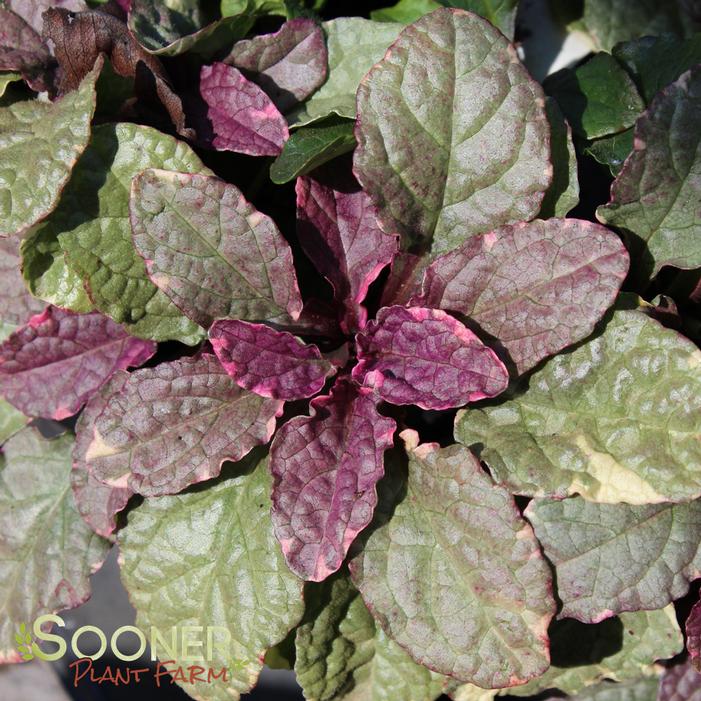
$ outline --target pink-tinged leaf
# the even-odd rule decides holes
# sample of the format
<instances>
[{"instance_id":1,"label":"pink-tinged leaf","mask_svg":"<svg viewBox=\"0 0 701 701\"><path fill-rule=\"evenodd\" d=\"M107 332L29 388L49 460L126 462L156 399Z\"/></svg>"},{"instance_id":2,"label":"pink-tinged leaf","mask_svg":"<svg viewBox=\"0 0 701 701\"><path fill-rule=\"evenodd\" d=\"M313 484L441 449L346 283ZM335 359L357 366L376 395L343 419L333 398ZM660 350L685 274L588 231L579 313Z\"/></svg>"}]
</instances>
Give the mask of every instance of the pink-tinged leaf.
<instances>
[{"instance_id":1,"label":"pink-tinged leaf","mask_svg":"<svg viewBox=\"0 0 701 701\"><path fill-rule=\"evenodd\" d=\"M161 170L146 170L133 180L129 209L134 243L137 250L145 260L147 271L151 279L187 317L206 328L217 318L233 318L284 323L298 318L302 309L291 250L272 219L256 210L236 187L212 176L178 173Z\"/></svg>"},{"instance_id":2,"label":"pink-tinged leaf","mask_svg":"<svg viewBox=\"0 0 701 701\"><path fill-rule=\"evenodd\" d=\"M122 327L100 313L78 314L49 306L44 312L31 318L26 325L19 328L0 347L0 392L8 402L27 415L60 420L76 414L85 403L115 371L141 365L155 353L156 343L129 336Z\"/></svg>"},{"instance_id":3,"label":"pink-tinged leaf","mask_svg":"<svg viewBox=\"0 0 701 701\"><path fill-rule=\"evenodd\" d=\"M97 533L107 538L111 537L116 528L116 515L125 508L133 492L128 486L120 487L110 486L98 480L91 472L85 457L93 438L94 423L105 408L110 398L122 390L130 375L125 371L119 370L90 398L76 425L76 440L73 446L73 466L71 474L71 485L78 511L87 524Z\"/></svg>"},{"instance_id":4,"label":"pink-tinged leaf","mask_svg":"<svg viewBox=\"0 0 701 701\"><path fill-rule=\"evenodd\" d=\"M599 225L575 219L551 219L506 226L489 233L471 238L461 247L436 259L426 271L420 303L464 315L499 341L520 373L526 372L543 359L590 335L595 325L614 302L628 271L629 259L625 248L618 236Z\"/></svg>"},{"instance_id":5,"label":"pink-tinged leaf","mask_svg":"<svg viewBox=\"0 0 701 701\"><path fill-rule=\"evenodd\" d=\"M686 622L687 649L689 653L691 661L696 670L701 674L701 598L693 607Z\"/></svg>"},{"instance_id":6,"label":"pink-tinged leaf","mask_svg":"<svg viewBox=\"0 0 701 701\"><path fill-rule=\"evenodd\" d=\"M278 331L262 324L257 324L234 320L219 320L210 327L209 335L214 351L228 374L242 387L262 396L289 401L311 397L322 389L328 377L335 373L334 365L323 358L318 348L314 344L306 345L291 333Z\"/></svg>"},{"instance_id":7,"label":"pink-tinged leaf","mask_svg":"<svg viewBox=\"0 0 701 701\"><path fill-rule=\"evenodd\" d=\"M110 397L105 408L93 425L92 439L84 455L88 468L100 481L115 487L127 487L146 496L174 494L193 484L218 476L223 462L240 460L256 446L266 443L272 437L277 418L282 412L283 402L261 397L238 387L213 355L203 354L198 357L187 358L132 372L121 391Z\"/></svg>"},{"instance_id":8,"label":"pink-tinged leaf","mask_svg":"<svg viewBox=\"0 0 701 701\"><path fill-rule=\"evenodd\" d=\"M384 400L396 404L415 404L425 409L436 410L458 407L484 398L497 396L506 389L509 379L507 370L493 351L482 343L478 337L460 322L443 311L418 307L408 308L396 306L380 309L376 320L369 323L365 331L357 335L358 363L353 371L353 378L360 383L375 389Z\"/></svg>"},{"instance_id":9,"label":"pink-tinged leaf","mask_svg":"<svg viewBox=\"0 0 701 701\"><path fill-rule=\"evenodd\" d=\"M0 71L18 71L33 89L39 91L47 90L51 82L49 67L51 60L51 56L40 35L21 17L5 7L0 7Z\"/></svg>"},{"instance_id":10,"label":"pink-tinged leaf","mask_svg":"<svg viewBox=\"0 0 701 701\"><path fill-rule=\"evenodd\" d=\"M43 13L50 8L64 8L72 12L79 12L89 10L84 0L6 0L6 6L21 17L40 35L43 29Z\"/></svg>"},{"instance_id":11,"label":"pink-tinged leaf","mask_svg":"<svg viewBox=\"0 0 701 701\"><path fill-rule=\"evenodd\" d=\"M697 672L689 661L667 669L662 679L657 699L660 701L701 701L701 673Z\"/></svg>"},{"instance_id":12,"label":"pink-tinged leaf","mask_svg":"<svg viewBox=\"0 0 701 701\"><path fill-rule=\"evenodd\" d=\"M285 113L316 91L326 81L328 56L323 31L317 23L309 19L299 18L286 22L277 33L256 36L250 39L237 42L224 62L241 70L264 90L281 112Z\"/></svg>"},{"instance_id":13,"label":"pink-tinged leaf","mask_svg":"<svg viewBox=\"0 0 701 701\"><path fill-rule=\"evenodd\" d=\"M293 418L279 430L272 445L270 466L274 478L272 515L276 534L290 568L305 580L321 581L340 568L355 537L371 522L377 501L376 483L384 473L383 455L385 450L392 446L395 421L379 414L370 390L359 388L346 380L340 380L334 386L330 394L311 400L311 415Z\"/></svg>"},{"instance_id":14,"label":"pink-tinged leaf","mask_svg":"<svg viewBox=\"0 0 701 701\"><path fill-rule=\"evenodd\" d=\"M279 155L289 136L287 124L277 108L263 90L254 83L246 79L237 68L221 63L217 63L202 67L200 75L200 94L208 106L208 117L211 122L213 133L212 146L218 150L232 151L255 156Z\"/></svg>"},{"instance_id":15,"label":"pink-tinged leaf","mask_svg":"<svg viewBox=\"0 0 701 701\"><path fill-rule=\"evenodd\" d=\"M370 285L392 260L398 249L398 237L386 234L379 227L374 206L350 172L350 163L347 168L335 163L315 171L313 177L298 177L296 189L297 195L298 236L301 246L317 268L333 286L336 300L344 309L341 324L347 333L365 327L368 314L362 304Z\"/></svg>"},{"instance_id":16,"label":"pink-tinged leaf","mask_svg":"<svg viewBox=\"0 0 701 701\"><path fill-rule=\"evenodd\" d=\"M20 271L21 267L21 259L19 253L19 242L12 237L5 239L0 239L0 321L17 326L23 324L34 314L41 312L46 306L44 302L33 297L27 289Z\"/></svg>"},{"instance_id":17,"label":"pink-tinged leaf","mask_svg":"<svg viewBox=\"0 0 701 701\"><path fill-rule=\"evenodd\" d=\"M421 292L423 275L429 261L424 257L401 251L397 254L392 262L389 275L382 291L380 306L408 305L412 299L419 296Z\"/></svg>"}]
</instances>

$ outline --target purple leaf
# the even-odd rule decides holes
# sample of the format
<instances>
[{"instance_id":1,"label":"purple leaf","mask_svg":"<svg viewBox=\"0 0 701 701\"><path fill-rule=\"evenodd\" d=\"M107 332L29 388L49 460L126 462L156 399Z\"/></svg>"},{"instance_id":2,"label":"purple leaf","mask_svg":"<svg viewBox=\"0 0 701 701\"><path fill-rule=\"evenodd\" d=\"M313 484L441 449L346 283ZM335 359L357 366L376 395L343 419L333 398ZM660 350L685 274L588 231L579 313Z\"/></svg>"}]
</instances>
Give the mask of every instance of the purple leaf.
<instances>
[{"instance_id":1,"label":"purple leaf","mask_svg":"<svg viewBox=\"0 0 701 701\"><path fill-rule=\"evenodd\" d=\"M321 581L340 568L354 538L370 523L377 501L376 482L384 475L383 454L393 443L392 437L396 426L395 421L379 414L370 390L359 388L346 380L338 380L329 394L312 400L310 416L294 417L279 430L272 445L270 466L274 478L272 515L276 534L290 568L306 580Z\"/></svg>"},{"instance_id":2,"label":"purple leaf","mask_svg":"<svg viewBox=\"0 0 701 701\"><path fill-rule=\"evenodd\" d=\"M420 295L422 287L422 280L425 269L430 261L424 257L402 251L395 256L392 262L388 278L383 288L380 306L408 305L412 299Z\"/></svg>"},{"instance_id":3,"label":"purple leaf","mask_svg":"<svg viewBox=\"0 0 701 701\"><path fill-rule=\"evenodd\" d=\"M84 455L88 468L100 481L115 487L128 487L146 497L178 493L190 485L218 476L223 462L240 460L256 446L266 443L272 435L283 405L282 401L264 398L237 387L214 355L203 354L198 357L187 358L132 372L122 390L110 396L104 410L94 423L92 439Z\"/></svg>"},{"instance_id":4,"label":"purple leaf","mask_svg":"<svg viewBox=\"0 0 701 701\"><path fill-rule=\"evenodd\" d=\"M125 508L133 492L128 486L109 486L98 480L89 469L85 456L93 438L94 423L107 405L109 399L123 388L130 375L125 371L119 370L90 398L76 425L76 440L73 447L73 468L71 474L71 484L77 508L82 517L95 532L107 538L113 534L116 528L116 514Z\"/></svg>"},{"instance_id":5,"label":"purple leaf","mask_svg":"<svg viewBox=\"0 0 701 701\"><path fill-rule=\"evenodd\" d=\"M390 264L398 248L397 237L386 234L379 228L374 207L348 169L341 169L335 161L332 165L316 170L313 177L302 177L297 180L298 235L301 246L317 268L333 285L336 301L345 308L341 324L348 333L365 327L368 313L361 304L366 296L370 285L386 265Z\"/></svg>"},{"instance_id":6,"label":"purple leaf","mask_svg":"<svg viewBox=\"0 0 701 701\"><path fill-rule=\"evenodd\" d=\"M353 371L353 378L366 386L375 388L383 399L394 404L415 404L424 409L437 410L458 407L484 398L497 396L506 389L509 379L507 370L493 351L482 343L478 337L460 322L441 310L415 307L409 308L396 306L380 309L376 320L369 323L365 332L357 334L358 364Z\"/></svg>"},{"instance_id":7,"label":"purple leaf","mask_svg":"<svg viewBox=\"0 0 701 701\"><path fill-rule=\"evenodd\" d=\"M43 28L43 13L48 9L52 7L57 7L64 8L72 12L79 12L88 10L86 3L82 0L6 0L7 7L21 17L40 35Z\"/></svg>"},{"instance_id":8,"label":"purple leaf","mask_svg":"<svg viewBox=\"0 0 701 701\"><path fill-rule=\"evenodd\" d=\"M313 20L300 18L286 22L277 33L256 36L251 39L237 42L224 62L241 70L264 90L281 112L287 112L298 103L303 101L318 89L327 78L327 51L324 36L320 27Z\"/></svg>"},{"instance_id":9,"label":"purple leaf","mask_svg":"<svg viewBox=\"0 0 701 701\"><path fill-rule=\"evenodd\" d=\"M687 650L690 656L691 662L697 671L701 674L701 599L693 606L686 623Z\"/></svg>"},{"instance_id":10,"label":"purple leaf","mask_svg":"<svg viewBox=\"0 0 701 701\"><path fill-rule=\"evenodd\" d=\"M145 261L150 278L186 316L206 328L217 318L237 318L285 322L298 319L302 308L291 250L272 219L256 210L235 186L209 175L178 173L154 169L144 171L133 180L129 207L134 244Z\"/></svg>"},{"instance_id":11,"label":"purple leaf","mask_svg":"<svg viewBox=\"0 0 701 701\"><path fill-rule=\"evenodd\" d=\"M278 331L264 325L234 320L219 320L210 327L209 335L214 351L227 372L240 386L262 396L289 401L311 397L322 389L328 377L335 373L335 369L331 363L323 358L316 345L307 345L290 333Z\"/></svg>"},{"instance_id":12,"label":"purple leaf","mask_svg":"<svg viewBox=\"0 0 701 701\"><path fill-rule=\"evenodd\" d=\"M658 701L701 701L701 674L697 672L689 662L676 665L667 669L661 680L659 692L657 697Z\"/></svg>"},{"instance_id":13,"label":"purple leaf","mask_svg":"<svg viewBox=\"0 0 701 701\"><path fill-rule=\"evenodd\" d=\"M270 99L256 84L246 79L237 68L222 63L215 63L208 66L203 66L200 75L200 94L208 106L208 114L214 134L212 145L218 150L226 150L255 156L278 155L289 136L287 123Z\"/></svg>"},{"instance_id":14,"label":"purple leaf","mask_svg":"<svg viewBox=\"0 0 701 701\"><path fill-rule=\"evenodd\" d=\"M461 247L436 259L425 272L422 297L415 302L467 316L485 332L495 337L506 350L520 373L526 372L543 359L588 336L615 299L628 270L628 255L619 237L598 224L574 219L552 219L506 226L489 233L471 238Z\"/></svg>"},{"instance_id":15,"label":"purple leaf","mask_svg":"<svg viewBox=\"0 0 701 701\"><path fill-rule=\"evenodd\" d=\"M0 7L0 71L18 71L33 89L39 91L47 90L51 82L49 67L51 56L40 35L21 17L5 7Z\"/></svg>"},{"instance_id":16,"label":"purple leaf","mask_svg":"<svg viewBox=\"0 0 701 701\"><path fill-rule=\"evenodd\" d=\"M123 328L99 313L79 314L49 306L44 312L31 318L26 325L14 332L0 347L0 392L8 402L27 415L60 420L76 414L84 404L115 371L142 364L155 353L157 344L129 336Z\"/></svg>"},{"instance_id":17,"label":"purple leaf","mask_svg":"<svg viewBox=\"0 0 701 701\"><path fill-rule=\"evenodd\" d=\"M25 285L21 272L21 259L19 253L19 242L12 237L0 240L0 321L15 325L19 325L24 323L34 314L41 312L47 306L42 301L37 299L30 294Z\"/></svg>"}]
</instances>

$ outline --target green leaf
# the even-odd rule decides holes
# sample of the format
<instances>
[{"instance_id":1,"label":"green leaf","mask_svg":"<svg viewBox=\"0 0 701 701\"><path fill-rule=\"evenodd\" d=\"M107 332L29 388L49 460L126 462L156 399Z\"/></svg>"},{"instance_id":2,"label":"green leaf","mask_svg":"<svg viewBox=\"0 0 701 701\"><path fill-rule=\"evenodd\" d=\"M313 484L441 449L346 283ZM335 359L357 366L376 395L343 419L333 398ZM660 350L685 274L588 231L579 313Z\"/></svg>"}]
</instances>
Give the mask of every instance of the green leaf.
<instances>
[{"instance_id":1,"label":"green leaf","mask_svg":"<svg viewBox=\"0 0 701 701\"><path fill-rule=\"evenodd\" d=\"M424 15L429 13L442 6L434 0L399 0L395 5L370 12L370 18L375 21L382 22L397 22L403 24L408 24L414 22Z\"/></svg>"},{"instance_id":2,"label":"green leaf","mask_svg":"<svg viewBox=\"0 0 701 701\"><path fill-rule=\"evenodd\" d=\"M553 167L553 181L546 193L542 203L539 218L546 219L553 217L565 217L579 202L579 189L577 156L572 138L572 131L554 98L546 98L546 112L550 126L551 159Z\"/></svg>"},{"instance_id":3,"label":"green leaf","mask_svg":"<svg viewBox=\"0 0 701 701\"><path fill-rule=\"evenodd\" d=\"M633 81L625 70L609 53L599 53L575 69L564 69L549 77L545 84L546 92L555 98L575 133L585 139L593 139L621 132L634 125L638 117L644 109L645 105Z\"/></svg>"},{"instance_id":4,"label":"green leaf","mask_svg":"<svg viewBox=\"0 0 701 701\"><path fill-rule=\"evenodd\" d=\"M698 205L701 195L701 64L685 74L659 94L648 110L636 123L634 149L612 186L610 203L597 209L598 220L625 231L629 238L632 259L638 259L639 276L654 275L665 265L686 269L701 267L701 211Z\"/></svg>"},{"instance_id":5,"label":"green leaf","mask_svg":"<svg viewBox=\"0 0 701 701\"><path fill-rule=\"evenodd\" d=\"M0 446L9 438L16 433L29 422L29 418L16 409L4 399L0 398Z\"/></svg>"},{"instance_id":6,"label":"green leaf","mask_svg":"<svg viewBox=\"0 0 701 701\"><path fill-rule=\"evenodd\" d=\"M657 677L637 679L629 682L619 683L608 681L601 682L584 690L571 699L571 701L657 701L658 690L660 683Z\"/></svg>"},{"instance_id":7,"label":"green leaf","mask_svg":"<svg viewBox=\"0 0 701 701\"><path fill-rule=\"evenodd\" d=\"M662 610L625 613L616 618L611 618L596 625L586 625L572 619L565 619L552 624L549 631L551 643L552 666L543 676L525 685L507 690L509 695L516 696L529 696L554 687L568 694L575 694L588 686L606 679L617 681L637 680L640 676L653 676L658 673L654 665L655 661L673 657L683 649L683 637L677 621L674 606L670 605Z\"/></svg>"},{"instance_id":8,"label":"green leaf","mask_svg":"<svg viewBox=\"0 0 701 701\"><path fill-rule=\"evenodd\" d=\"M616 45L612 51L613 56L626 68L638 87L648 105L658 92L676 80L685 72L701 61L701 34L696 34L684 41L673 35L666 34L658 37L647 37Z\"/></svg>"},{"instance_id":9,"label":"green leaf","mask_svg":"<svg viewBox=\"0 0 701 701\"><path fill-rule=\"evenodd\" d=\"M448 679L418 664L377 626L361 597L346 575L339 573L319 584L308 584L305 590L305 598L310 604L303 623L297 630L295 673L308 701L359 701L363 700L374 701L432 701L439 697Z\"/></svg>"},{"instance_id":10,"label":"green leaf","mask_svg":"<svg viewBox=\"0 0 701 701\"><path fill-rule=\"evenodd\" d=\"M242 461L226 467L221 478L204 489L195 489L177 496L150 499L130 513L128 525L120 532L119 540L123 562L121 575L137 613L137 625L146 631L155 626L167 633L171 626L216 626L228 629L231 640L229 646L215 645L209 667L227 667L229 680L181 685L189 694L212 701L233 701L253 687L262 668L265 650L282 641L303 615L302 582L288 570L273 531L270 515L271 482L265 460L257 450ZM174 656L160 654L161 659L175 659L175 665L189 663L182 660L179 649ZM224 642L220 634L215 639Z\"/></svg>"},{"instance_id":11,"label":"green leaf","mask_svg":"<svg viewBox=\"0 0 701 701\"><path fill-rule=\"evenodd\" d=\"M660 608L686 595L691 581L701 576L701 499L688 503L639 506L624 504L596 504L574 496L565 500L532 500L525 513L556 572L559 599L562 603L560 617L574 618L584 622L596 622L625 611L647 610Z\"/></svg>"},{"instance_id":12,"label":"green leaf","mask_svg":"<svg viewBox=\"0 0 701 701\"><path fill-rule=\"evenodd\" d=\"M21 75L18 73L14 73L10 72L0 74L0 98L4 95L7 88L11 83L18 81L22 79Z\"/></svg>"},{"instance_id":13,"label":"green leaf","mask_svg":"<svg viewBox=\"0 0 701 701\"><path fill-rule=\"evenodd\" d=\"M509 400L459 412L456 421L456 438L463 444L476 447L498 482L519 494L560 498L577 493L590 500L604 503L625 502L637 504L690 500L701 496L701 447L698 437L701 427L701 351L691 342L638 311L616 311L600 333L573 351L555 356L529 378L528 385Z\"/></svg>"},{"instance_id":14,"label":"green leaf","mask_svg":"<svg viewBox=\"0 0 701 701\"><path fill-rule=\"evenodd\" d=\"M310 124L292 133L289 139L284 146L282 152L272 164L270 170L271 180L277 184L283 184L308 173L329 161L354 149L356 145L354 133L355 122L338 116L332 116Z\"/></svg>"},{"instance_id":15,"label":"green leaf","mask_svg":"<svg viewBox=\"0 0 701 701\"><path fill-rule=\"evenodd\" d=\"M288 16L287 3L283 0L221 0L221 13L223 17L233 16L248 12L252 10L261 15L271 15Z\"/></svg>"},{"instance_id":16,"label":"green leaf","mask_svg":"<svg viewBox=\"0 0 701 701\"><path fill-rule=\"evenodd\" d=\"M403 26L396 23L380 23L356 17L344 17L326 22L322 25L327 38L329 71L327 81L303 106L300 110L291 116L290 123L295 126L301 126L333 114L352 119L356 118L356 93L362 79L370 68L383 57L388 48L396 39Z\"/></svg>"},{"instance_id":17,"label":"green leaf","mask_svg":"<svg viewBox=\"0 0 701 701\"><path fill-rule=\"evenodd\" d=\"M72 437L65 435L51 441L43 439L35 429L25 428L5 443L0 461L0 529L3 541L0 565L0 588L2 595L0 606L0 661L18 661L13 638L18 626L39 616L78 606L90 597L89 577L103 562L109 548L108 542L95 535L83 521L76 508L70 483Z\"/></svg>"},{"instance_id":18,"label":"green leaf","mask_svg":"<svg viewBox=\"0 0 701 701\"><path fill-rule=\"evenodd\" d=\"M470 11L482 16L507 36L508 38L513 40L515 28L515 23L518 0L438 0L440 4L446 7L452 7Z\"/></svg>"},{"instance_id":19,"label":"green leaf","mask_svg":"<svg viewBox=\"0 0 701 701\"><path fill-rule=\"evenodd\" d=\"M82 279L66 262L66 255L58 240L52 227L40 224L30 229L21 246L22 261L21 270L25 282L32 294L41 299L54 305L80 313L86 313L93 310L94 306L87 294Z\"/></svg>"},{"instance_id":20,"label":"green leaf","mask_svg":"<svg viewBox=\"0 0 701 701\"><path fill-rule=\"evenodd\" d=\"M549 665L546 630L554 611L551 576L530 526L522 519L509 492L493 484L471 452L457 445L442 449L436 444L419 445L417 433L408 429L401 434L409 454L408 481L389 459L386 465L393 495L382 494L376 512L376 521L360 553L350 562L353 580L384 630L416 660L437 672L487 688L497 688L525 682L542 674Z\"/></svg>"},{"instance_id":21,"label":"green leaf","mask_svg":"<svg viewBox=\"0 0 701 701\"><path fill-rule=\"evenodd\" d=\"M78 90L70 93L53 103L36 100L21 101L0 109L0 160L3 164L0 176L0 236L20 233L53 210L77 160L86 147L90 136L90 124L96 105L95 85L102 65L100 60L95 68L85 77Z\"/></svg>"},{"instance_id":22,"label":"green leaf","mask_svg":"<svg viewBox=\"0 0 701 701\"><path fill-rule=\"evenodd\" d=\"M678 35L685 33L677 2L654 0L585 0L581 17L569 27L584 34L591 44L593 49L599 51L610 51L617 43L645 36L654 36L668 32ZM572 0L556 0L558 5L572 8Z\"/></svg>"},{"instance_id":23,"label":"green leaf","mask_svg":"<svg viewBox=\"0 0 701 701\"><path fill-rule=\"evenodd\" d=\"M385 231L399 233L405 250L437 254L454 249L473 235L490 231L502 225L535 218L552 179L549 132L542 91L519 61L515 49L496 28L477 16L458 10L439 9L406 28L387 56L366 75L358 91L358 144L354 158L354 172L378 209L379 219Z\"/></svg>"},{"instance_id":24,"label":"green leaf","mask_svg":"<svg viewBox=\"0 0 701 701\"><path fill-rule=\"evenodd\" d=\"M603 165L607 166L612 176L616 177L622 168L625 161L633 150L634 138L634 129L630 128L618 134L596 140L591 143L585 148L585 152L591 156L598 162Z\"/></svg>"},{"instance_id":25,"label":"green leaf","mask_svg":"<svg viewBox=\"0 0 701 701\"><path fill-rule=\"evenodd\" d=\"M184 172L209 173L195 154L185 143L148 127L127 123L102 125L96 128L89 146L79 161L56 209L32 234L50 251L53 247L52 241L58 240L66 256L68 267L81 278L96 308L127 327L130 334L158 341L171 339L194 345L202 338L202 331L182 314L168 298L148 278L144 262L134 248L129 220L129 197L132 178L146 168L163 168ZM44 296L64 296L72 291L74 277L68 275L50 257L37 265L46 270L41 276L30 273L32 286Z\"/></svg>"}]
</instances>

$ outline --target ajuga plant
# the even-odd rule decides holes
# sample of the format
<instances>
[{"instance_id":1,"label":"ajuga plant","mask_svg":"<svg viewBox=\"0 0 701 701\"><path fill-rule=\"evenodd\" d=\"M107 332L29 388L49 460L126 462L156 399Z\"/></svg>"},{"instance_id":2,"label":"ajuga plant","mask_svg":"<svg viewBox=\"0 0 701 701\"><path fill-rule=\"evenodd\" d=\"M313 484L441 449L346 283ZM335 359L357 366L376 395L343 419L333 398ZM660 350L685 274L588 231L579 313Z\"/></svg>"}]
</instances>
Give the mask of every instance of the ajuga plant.
<instances>
[{"instance_id":1,"label":"ajuga plant","mask_svg":"<svg viewBox=\"0 0 701 701\"><path fill-rule=\"evenodd\" d=\"M179 673L174 678L194 699L232 700L253 689L264 662L293 669L306 699L321 701L547 698L643 701L701 699L701 606L694 580L701 578L701 41L698 2L611 0L552 3L561 26L590 40L591 54L538 84L522 61L523 30L515 0L401 0L398 4L279 0L126 0L86 4L81 0L4 0L0 5L0 313L3 342L0 346L0 660L10 663L38 656L36 618L77 606L89 597L89 578L117 542L122 576L142 631L216 627L229 632L205 663L228 673L211 679Z\"/></svg>"}]
</instances>

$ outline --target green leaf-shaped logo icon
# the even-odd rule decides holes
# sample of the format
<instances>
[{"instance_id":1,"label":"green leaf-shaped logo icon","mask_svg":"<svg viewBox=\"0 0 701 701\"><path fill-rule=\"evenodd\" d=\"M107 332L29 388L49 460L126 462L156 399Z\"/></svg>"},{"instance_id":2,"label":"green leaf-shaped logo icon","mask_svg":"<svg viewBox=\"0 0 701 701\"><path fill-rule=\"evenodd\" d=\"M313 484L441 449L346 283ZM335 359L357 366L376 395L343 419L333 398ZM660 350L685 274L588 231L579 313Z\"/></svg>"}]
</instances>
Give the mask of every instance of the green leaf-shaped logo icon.
<instances>
[{"instance_id":1,"label":"green leaf-shaped logo icon","mask_svg":"<svg viewBox=\"0 0 701 701\"><path fill-rule=\"evenodd\" d=\"M15 640L17 644L17 648L23 660L28 661L34 659L34 655L32 647L32 638L31 634L27 628L26 624L22 623L15 635Z\"/></svg>"}]
</instances>

